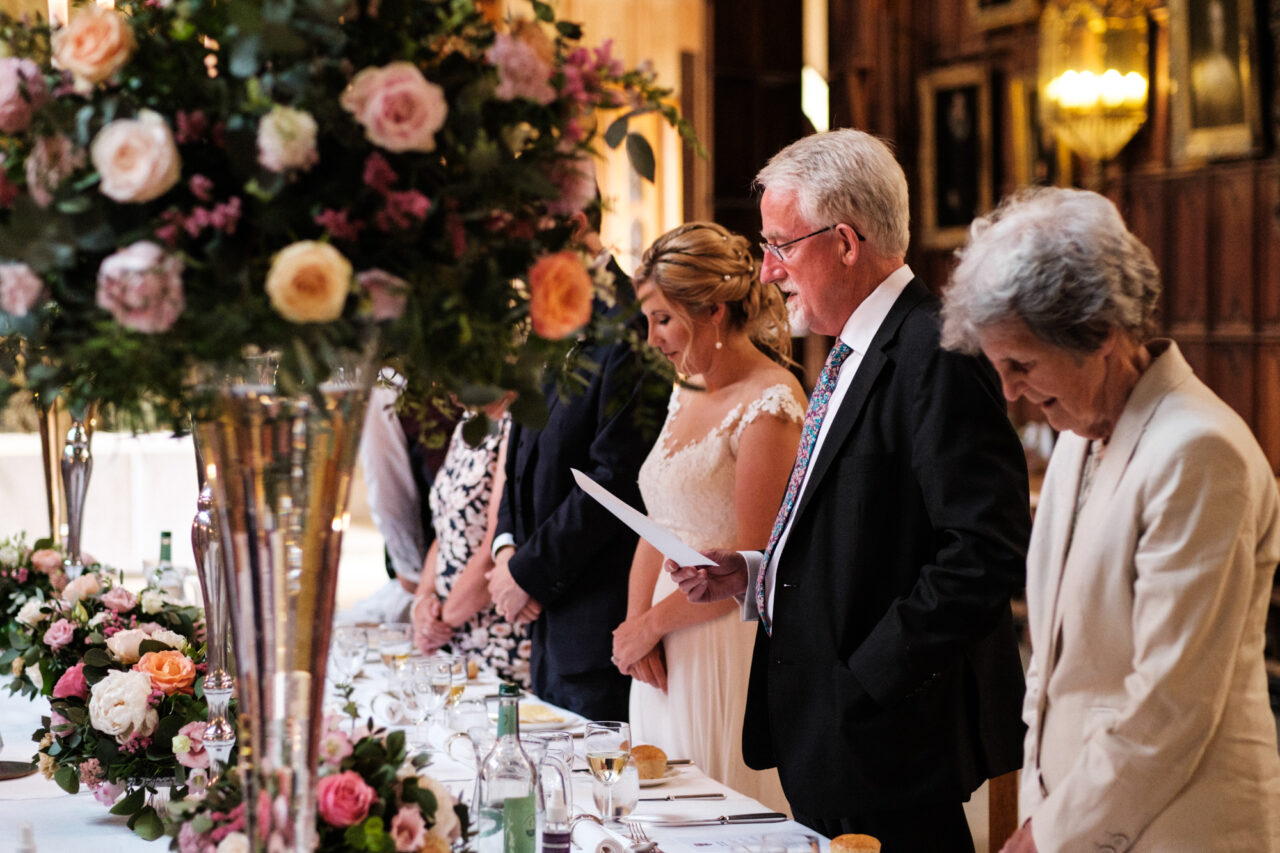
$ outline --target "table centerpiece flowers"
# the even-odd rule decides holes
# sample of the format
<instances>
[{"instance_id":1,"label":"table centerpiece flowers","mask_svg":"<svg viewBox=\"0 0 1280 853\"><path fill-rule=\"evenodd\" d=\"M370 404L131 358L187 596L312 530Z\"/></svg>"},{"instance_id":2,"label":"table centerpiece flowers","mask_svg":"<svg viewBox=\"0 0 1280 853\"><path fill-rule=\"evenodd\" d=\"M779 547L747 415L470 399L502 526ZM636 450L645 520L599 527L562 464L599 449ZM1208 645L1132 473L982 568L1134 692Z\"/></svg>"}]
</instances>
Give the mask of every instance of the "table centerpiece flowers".
<instances>
[{"instance_id":1,"label":"table centerpiece flowers","mask_svg":"<svg viewBox=\"0 0 1280 853\"><path fill-rule=\"evenodd\" d=\"M597 202L591 162L602 142L624 146L641 172L653 176L653 150L626 125L630 116L656 110L694 137L650 72L625 69L608 45L585 47L580 29L535 0L522 21L494 21L466 0L120 0L113 9L85 3L57 29L0 18L0 283L0 337L24 345L20 368L0 378L0 400L21 389L106 405L124 414L156 411L182 431L195 366L233 359L248 350L279 353L281 374L300 387L324 377L336 351L360 349L372 323L382 324L381 356L408 380L410 397L455 391L468 403L497 399L506 388L524 392L514 414L537 421L545 366L565 364L579 330L625 335L621 322L592 315L592 296L608 291L572 249L572 215ZM596 128L599 109L621 110L605 134Z\"/></svg>"},{"instance_id":2,"label":"table centerpiece flowers","mask_svg":"<svg viewBox=\"0 0 1280 853\"><path fill-rule=\"evenodd\" d=\"M0 538L0 667L12 667L18 655L11 654L10 632L24 607L30 614L40 603L62 591L69 579L63 567L63 557L61 552L51 547L51 539L40 539L28 547L25 532Z\"/></svg>"},{"instance_id":3,"label":"table centerpiece flowers","mask_svg":"<svg viewBox=\"0 0 1280 853\"><path fill-rule=\"evenodd\" d=\"M317 850L321 853L356 851L443 853L466 845L467 812L440 782L421 771L429 759L426 754L410 755L406 750L404 733L361 725L348 734L346 718L334 714L327 719L317 795ZM171 839L170 849L183 853L213 853L225 849L248 849L242 787L238 774L232 769L198 795L171 806L167 829ZM266 805L259 811L271 813Z\"/></svg>"}]
</instances>

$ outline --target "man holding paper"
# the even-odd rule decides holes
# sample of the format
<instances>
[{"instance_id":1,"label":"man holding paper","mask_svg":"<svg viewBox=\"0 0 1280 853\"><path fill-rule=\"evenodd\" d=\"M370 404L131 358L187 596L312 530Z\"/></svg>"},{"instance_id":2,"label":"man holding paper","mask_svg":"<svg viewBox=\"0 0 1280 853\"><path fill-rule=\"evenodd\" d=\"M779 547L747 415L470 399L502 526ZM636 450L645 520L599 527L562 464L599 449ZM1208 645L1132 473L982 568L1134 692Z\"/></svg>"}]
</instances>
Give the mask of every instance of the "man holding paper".
<instances>
[{"instance_id":1,"label":"man holding paper","mask_svg":"<svg viewBox=\"0 0 1280 853\"><path fill-rule=\"evenodd\" d=\"M694 602L740 596L746 616L759 617L744 726L743 752L749 767L777 767L796 819L830 837L850 831L875 835L894 853L973 850L962 804L985 779L1016 769L1021 763L1023 681L1008 601L1023 584L1029 517L1026 468L1020 445L1005 415L999 383L988 362L940 350L938 301L905 265L909 210L905 176L886 145L859 130L841 130L807 137L785 148L759 173L764 261L761 279L781 285L795 326L837 338L812 395L787 492L765 552L710 552L712 568L665 567Z\"/></svg>"}]
</instances>

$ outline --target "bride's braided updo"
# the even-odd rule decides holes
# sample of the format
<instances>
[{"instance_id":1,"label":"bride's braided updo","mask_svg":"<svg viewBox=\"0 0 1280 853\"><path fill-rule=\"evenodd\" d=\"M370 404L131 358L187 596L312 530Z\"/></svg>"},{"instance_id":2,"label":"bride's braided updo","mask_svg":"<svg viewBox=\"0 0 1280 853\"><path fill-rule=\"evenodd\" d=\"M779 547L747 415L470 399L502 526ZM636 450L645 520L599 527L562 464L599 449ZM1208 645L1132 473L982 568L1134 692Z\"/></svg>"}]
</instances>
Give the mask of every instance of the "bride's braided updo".
<instances>
[{"instance_id":1,"label":"bride's braided updo","mask_svg":"<svg viewBox=\"0 0 1280 853\"><path fill-rule=\"evenodd\" d=\"M726 306L730 328L743 328L753 343L783 362L789 361L791 353L790 326L783 296L775 284L762 284L759 278L759 264L750 253L748 240L715 223L698 221L682 225L660 236L646 251L634 276L637 286L647 282L653 284L669 302L693 316L720 303Z\"/></svg>"}]
</instances>

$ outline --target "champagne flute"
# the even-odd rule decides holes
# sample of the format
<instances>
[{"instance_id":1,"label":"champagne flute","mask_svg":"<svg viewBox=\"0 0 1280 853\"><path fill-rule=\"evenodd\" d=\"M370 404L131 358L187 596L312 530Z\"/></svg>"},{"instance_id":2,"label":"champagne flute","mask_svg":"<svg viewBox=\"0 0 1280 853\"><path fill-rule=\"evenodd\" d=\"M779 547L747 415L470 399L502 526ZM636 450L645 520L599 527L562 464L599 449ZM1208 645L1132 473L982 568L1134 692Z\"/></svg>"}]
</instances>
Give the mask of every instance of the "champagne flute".
<instances>
[{"instance_id":1,"label":"champagne flute","mask_svg":"<svg viewBox=\"0 0 1280 853\"><path fill-rule=\"evenodd\" d=\"M467 667L466 658L460 654L449 654L453 675L450 692L446 700L446 708L452 708L461 698L466 688L467 676Z\"/></svg>"},{"instance_id":2,"label":"champagne flute","mask_svg":"<svg viewBox=\"0 0 1280 853\"><path fill-rule=\"evenodd\" d=\"M621 777L630 759L630 732L628 723L611 721L588 722L585 733L584 748L588 765L593 776L605 789L605 805L600 817L607 821L613 820L613 787Z\"/></svg>"}]
</instances>

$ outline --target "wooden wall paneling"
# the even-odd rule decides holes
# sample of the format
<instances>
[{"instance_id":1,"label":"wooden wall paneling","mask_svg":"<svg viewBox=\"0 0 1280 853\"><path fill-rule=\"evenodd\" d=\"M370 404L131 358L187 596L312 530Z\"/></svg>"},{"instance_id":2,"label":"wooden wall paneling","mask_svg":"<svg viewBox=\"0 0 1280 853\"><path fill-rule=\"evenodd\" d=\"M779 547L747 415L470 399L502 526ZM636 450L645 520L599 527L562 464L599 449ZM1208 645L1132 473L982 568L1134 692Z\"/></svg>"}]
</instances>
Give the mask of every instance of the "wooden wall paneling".
<instances>
[{"instance_id":1,"label":"wooden wall paneling","mask_svg":"<svg viewBox=\"0 0 1280 853\"><path fill-rule=\"evenodd\" d=\"M1209 374L1200 374L1222 399L1229 405L1247 422L1255 423L1255 380L1256 362L1254 356L1256 348L1252 343L1216 341L1208 350L1210 369Z\"/></svg>"},{"instance_id":2,"label":"wooden wall paneling","mask_svg":"<svg viewBox=\"0 0 1280 853\"><path fill-rule=\"evenodd\" d=\"M1262 161L1258 168L1256 203L1254 215L1258 292L1255 315L1259 332L1280 336L1280 166L1273 160Z\"/></svg>"},{"instance_id":3,"label":"wooden wall paneling","mask_svg":"<svg viewBox=\"0 0 1280 853\"><path fill-rule=\"evenodd\" d=\"M1212 331L1220 335L1248 335L1253 331L1255 275L1253 250L1256 232L1254 216L1254 185L1255 169L1251 163L1243 163L1219 170L1212 184L1212 212L1208 221L1207 245L1212 282L1210 289ZM1187 235L1194 241L1195 235Z\"/></svg>"},{"instance_id":4,"label":"wooden wall paneling","mask_svg":"<svg viewBox=\"0 0 1280 853\"><path fill-rule=\"evenodd\" d=\"M1168 267L1164 272L1168 329L1175 338L1189 342L1204 339L1209 323L1207 232L1209 190L1206 178L1199 175L1190 175L1165 184L1169 190L1167 201L1170 214L1169 233L1177 237L1169 242Z\"/></svg>"},{"instance_id":5,"label":"wooden wall paneling","mask_svg":"<svg viewBox=\"0 0 1280 853\"><path fill-rule=\"evenodd\" d=\"M1256 380L1257 384L1256 416L1252 425L1254 433L1272 465L1273 470L1280 471L1280 340L1261 344L1257 350Z\"/></svg>"}]
</instances>

